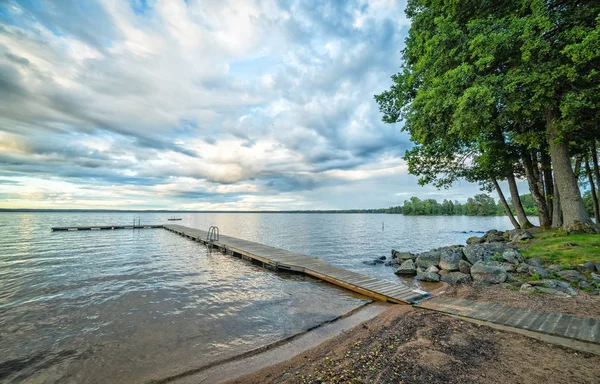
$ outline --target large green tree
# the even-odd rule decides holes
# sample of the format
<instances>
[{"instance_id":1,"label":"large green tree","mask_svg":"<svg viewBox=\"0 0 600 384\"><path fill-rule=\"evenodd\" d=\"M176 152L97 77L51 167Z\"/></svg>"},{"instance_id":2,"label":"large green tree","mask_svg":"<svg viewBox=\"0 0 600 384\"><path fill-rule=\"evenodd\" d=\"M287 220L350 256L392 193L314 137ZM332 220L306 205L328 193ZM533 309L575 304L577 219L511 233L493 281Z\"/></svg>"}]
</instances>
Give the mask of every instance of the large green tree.
<instances>
[{"instance_id":1,"label":"large green tree","mask_svg":"<svg viewBox=\"0 0 600 384\"><path fill-rule=\"evenodd\" d=\"M515 160L507 148L502 148L502 143L521 148L521 157L545 226L549 226L551 216L543 181L535 153L550 153L544 175L546 191L553 192L551 165L566 228L596 230L585 209L571 164L569 138L580 137L595 141L599 135L586 131L586 122L597 127L599 68L598 40L593 38L599 29L600 3L595 1L535 0L507 1L473 1L409 0L406 12L412 23L403 53L403 68L394 76L391 88L376 97L387 123L402 122L416 146L406 154L411 172L421 175L423 182L451 182L456 177L466 177L464 169L477 170L476 175L486 175L492 180L502 174L514 174ZM499 167L487 161L476 162L492 148L506 155Z\"/></svg>"}]
</instances>

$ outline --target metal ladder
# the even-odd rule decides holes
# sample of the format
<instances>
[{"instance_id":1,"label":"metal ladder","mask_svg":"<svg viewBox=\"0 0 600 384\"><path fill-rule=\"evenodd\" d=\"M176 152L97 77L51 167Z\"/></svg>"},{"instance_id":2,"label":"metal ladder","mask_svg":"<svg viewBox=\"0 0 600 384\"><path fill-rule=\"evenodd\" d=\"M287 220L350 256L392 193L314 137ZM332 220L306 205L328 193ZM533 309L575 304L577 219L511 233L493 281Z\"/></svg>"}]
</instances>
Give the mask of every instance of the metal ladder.
<instances>
[{"instance_id":1,"label":"metal ladder","mask_svg":"<svg viewBox=\"0 0 600 384\"><path fill-rule=\"evenodd\" d=\"M216 226L211 226L208 231L207 236L207 240L208 242L219 241L219 228Z\"/></svg>"}]
</instances>

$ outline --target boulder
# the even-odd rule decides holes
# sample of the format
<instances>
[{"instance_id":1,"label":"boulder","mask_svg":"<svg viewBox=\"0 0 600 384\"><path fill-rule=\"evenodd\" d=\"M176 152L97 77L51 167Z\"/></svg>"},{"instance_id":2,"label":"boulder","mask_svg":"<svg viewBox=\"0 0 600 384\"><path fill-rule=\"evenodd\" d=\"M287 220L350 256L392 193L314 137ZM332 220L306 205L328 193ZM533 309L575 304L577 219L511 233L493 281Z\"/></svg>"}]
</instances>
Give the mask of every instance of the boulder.
<instances>
[{"instance_id":1,"label":"boulder","mask_svg":"<svg viewBox=\"0 0 600 384\"><path fill-rule=\"evenodd\" d=\"M471 266L471 275L474 281L486 284L497 284L505 282L507 277L507 272L499 266L496 262L491 262L479 261Z\"/></svg>"},{"instance_id":2,"label":"boulder","mask_svg":"<svg viewBox=\"0 0 600 384\"><path fill-rule=\"evenodd\" d=\"M581 265L585 271L595 272L596 270L596 264L588 260Z\"/></svg>"},{"instance_id":3,"label":"boulder","mask_svg":"<svg viewBox=\"0 0 600 384\"><path fill-rule=\"evenodd\" d=\"M507 242L507 238L505 237L504 236L504 232L493 229L487 232L486 232L482 238L483 241L487 243L500 242Z\"/></svg>"},{"instance_id":4,"label":"boulder","mask_svg":"<svg viewBox=\"0 0 600 384\"><path fill-rule=\"evenodd\" d=\"M459 263L459 271L465 274L470 274L471 264L472 266L472 264L465 260L460 260Z\"/></svg>"},{"instance_id":5,"label":"boulder","mask_svg":"<svg viewBox=\"0 0 600 384\"><path fill-rule=\"evenodd\" d=\"M548 265L547 270L553 273L555 273L560 271L563 269L559 266L561 265L553 264L549 266Z\"/></svg>"},{"instance_id":6,"label":"boulder","mask_svg":"<svg viewBox=\"0 0 600 384\"><path fill-rule=\"evenodd\" d=\"M463 252L467 260L472 264L473 264L479 261L487 261L491 258L491 253L484 247L480 244L471 244L463 248Z\"/></svg>"},{"instance_id":7,"label":"boulder","mask_svg":"<svg viewBox=\"0 0 600 384\"><path fill-rule=\"evenodd\" d=\"M441 270L440 269L433 265L431 265L431 266L427 268L425 272L428 272L437 273Z\"/></svg>"},{"instance_id":8,"label":"boulder","mask_svg":"<svg viewBox=\"0 0 600 384\"><path fill-rule=\"evenodd\" d=\"M517 249L508 249L502 253L502 258L507 262L516 265L517 265L524 262L523 258Z\"/></svg>"},{"instance_id":9,"label":"boulder","mask_svg":"<svg viewBox=\"0 0 600 384\"><path fill-rule=\"evenodd\" d=\"M506 282L508 283L510 282L514 282L516 280L514 276L512 275L514 274L508 273L507 274Z\"/></svg>"},{"instance_id":10,"label":"boulder","mask_svg":"<svg viewBox=\"0 0 600 384\"><path fill-rule=\"evenodd\" d=\"M429 272L425 272L416 275L415 279L420 281L429 282L438 282L440 281L440 277L437 273Z\"/></svg>"},{"instance_id":11,"label":"boulder","mask_svg":"<svg viewBox=\"0 0 600 384\"><path fill-rule=\"evenodd\" d=\"M453 247L442 248L440 258L439 265L441 269L445 269L451 271L455 271L459 270L459 263L463 257L463 253L462 248Z\"/></svg>"},{"instance_id":12,"label":"boulder","mask_svg":"<svg viewBox=\"0 0 600 384\"><path fill-rule=\"evenodd\" d=\"M592 273L590 275L592 279L592 280L596 281L600 281L600 274Z\"/></svg>"},{"instance_id":13,"label":"boulder","mask_svg":"<svg viewBox=\"0 0 600 384\"><path fill-rule=\"evenodd\" d=\"M521 229L514 229L507 231L507 232L509 239L510 242L514 243L533 238L532 234L529 231Z\"/></svg>"},{"instance_id":14,"label":"boulder","mask_svg":"<svg viewBox=\"0 0 600 384\"><path fill-rule=\"evenodd\" d=\"M545 279L535 283L535 285L546 288L550 288L558 290L571 296L577 296L577 291L568 283L556 280L550 279Z\"/></svg>"},{"instance_id":15,"label":"boulder","mask_svg":"<svg viewBox=\"0 0 600 384\"><path fill-rule=\"evenodd\" d=\"M572 297L570 295L559 290L558 289L541 287L536 287L536 290L547 294L551 294L558 297L564 298L568 298Z\"/></svg>"},{"instance_id":16,"label":"boulder","mask_svg":"<svg viewBox=\"0 0 600 384\"><path fill-rule=\"evenodd\" d=\"M581 289L586 289L591 287L592 286L589 282L585 281L581 281L578 283L578 287Z\"/></svg>"},{"instance_id":17,"label":"boulder","mask_svg":"<svg viewBox=\"0 0 600 384\"><path fill-rule=\"evenodd\" d=\"M417 266L423 268L428 268L428 267L433 265L435 266L439 265L441 253L440 251L430 251L428 252L422 253L417 256L416 261Z\"/></svg>"},{"instance_id":18,"label":"boulder","mask_svg":"<svg viewBox=\"0 0 600 384\"><path fill-rule=\"evenodd\" d=\"M497 254L502 254L506 251L509 250L514 250L515 246L511 244L505 243L485 243L480 245L490 252L492 254L499 253Z\"/></svg>"},{"instance_id":19,"label":"boulder","mask_svg":"<svg viewBox=\"0 0 600 384\"><path fill-rule=\"evenodd\" d=\"M466 283L467 283L473 280L472 279L470 275L460 272L457 271L453 272L449 272L441 276L440 280L443 282L450 283L448 284L454 285Z\"/></svg>"},{"instance_id":20,"label":"boulder","mask_svg":"<svg viewBox=\"0 0 600 384\"><path fill-rule=\"evenodd\" d=\"M531 266L530 266L528 270L528 274L531 276L533 276L535 274L539 275L541 277L545 277L549 275L549 273L544 269L539 267Z\"/></svg>"},{"instance_id":21,"label":"boulder","mask_svg":"<svg viewBox=\"0 0 600 384\"><path fill-rule=\"evenodd\" d=\"M525 261L529 265L537 267L542 267L544 266L544 262L541 259L537 258L530 258Z\"/></svg>"},{"instance_id":22,"label":"boulder","mask_svg":"<svg viewBox=\"0 0 600 384\"><path fill-rule=\"evenodd\" d=\"M533 293L536 289L536 288L529 284L525 283L526 284L522 284L519 291L525 293Z\"/></svg>"},{"instance_id":23,"label":"boulder","mask_svg":"<svg viewBox=\"0 0 600 384\"><path fill-rule=\"evenodd\" d=\"M575 270L565 270L557 273L560 277L570 282L576 282L584 280L586 280L585 276L579 272Z\"/></svg>"},{"instance_id":24,"label":"boulder","mask_svg":"<svg viewBox=\"0 0 600 384\"><path fill-rule=\"evenodd\" d=\"M522 263L518 265L516 271L518 273L528 273L530 265L523 263Z\"/></svg>"},{"instance_id":25,"label":"boulder","mask_svg":"<svg viewBox=\"0 0 600 384\"><path fill-rule=\"evenodd\" d=\"M379 257L379 260L385 261L386 260L386 256L383 256Z\"/></svg>"},{"instance_id":26,"label":"boulder","mask_svg":"<svg viewBox=\"0 0 600 384\"><path fill-rule=\"evenodd\" d=\"M470 245L473 244L479 244L484 242L485 241L481 238L477 236L471 236L473 237L469 237L466 241L466 244Z\"/></svg>"},{"instance_id":27,"label":"boulder","mask_svg":"<svg viewBox=\"0 0 600 384\"><path fill-rule=\"evenodd\" d=\"M516 270L516 266L513 264L505 262L501 262L500 264L499 262L499 266L507 272L515 272Z\"/></svg>"},{"instance_id":28,"label":"boulder","mask_svg":"<svg viewBox=\"0 0 600 384\"><path fill-rule=\"evenodd\" d=\"M417 272L416 267L413 261L411 260L405 260L395 272L395 274L400 275L415 275Z\"/></svg>"}]
</instances>

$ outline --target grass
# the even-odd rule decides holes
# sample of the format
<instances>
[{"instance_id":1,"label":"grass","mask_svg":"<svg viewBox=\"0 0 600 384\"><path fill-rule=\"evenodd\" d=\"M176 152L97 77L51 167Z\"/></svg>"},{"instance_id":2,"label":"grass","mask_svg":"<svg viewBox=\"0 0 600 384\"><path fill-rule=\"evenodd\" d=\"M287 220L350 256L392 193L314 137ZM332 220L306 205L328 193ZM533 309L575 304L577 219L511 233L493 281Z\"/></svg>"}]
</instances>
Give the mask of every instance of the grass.
<instances>
[{"instance_id":1,"label":"grass","mask_svg":"<svg viewBox=\"0 0 600 384\"><path fill-rule=\"evenodd\" d=\"M526 258L536 257L546 262L557 264L561 264L561 268L567 266L580 264L588 260L596 263L600 263L600 235L596 234L589 234L567 235L565 232L557 231L536 232L533 239L526 243L518 244L523 248L521 254Z\"/></svg>"}]
</instances>

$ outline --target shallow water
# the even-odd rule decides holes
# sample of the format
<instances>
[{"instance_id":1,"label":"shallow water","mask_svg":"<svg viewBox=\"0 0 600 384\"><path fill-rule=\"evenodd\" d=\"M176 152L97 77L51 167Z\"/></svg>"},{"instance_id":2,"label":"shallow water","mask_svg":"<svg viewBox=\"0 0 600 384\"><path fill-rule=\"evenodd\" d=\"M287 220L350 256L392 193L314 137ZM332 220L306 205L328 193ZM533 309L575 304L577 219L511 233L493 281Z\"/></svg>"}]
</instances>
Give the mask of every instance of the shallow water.
<instances>
[{"instance_id":1,"label":"shallow water","mask_svg":"<svg viewBox=\"0 0 600 384\"><path fill-rule=\"evenodd\" d=\"M128 224L138 217L142 224L166 223L171 214L134 213L1 213L0 218L0 381L58 382L142 382L176 374L250 350L304 330L349 311L365 303L367 299L311 278L268 271L252 264L217 252L209 252L205 247L162 229L62 232L50 232L50 226ZM333 264L377 277L398 280L390 268L365 266L362 261L389 254L391 249L419 251L462 241L474 234L462 232L509 228L509 221L502 217L480 218L454 217L404 217L400 215L332 214L186 214L176 215L184 219L175 223L205 229L212 225L219 226L221 233L320 257Z\"/></svg>"}]
</instances>

